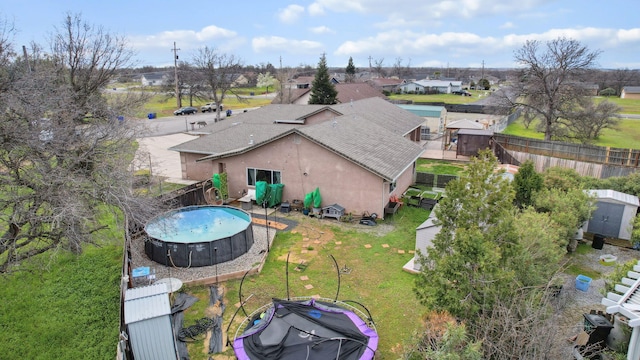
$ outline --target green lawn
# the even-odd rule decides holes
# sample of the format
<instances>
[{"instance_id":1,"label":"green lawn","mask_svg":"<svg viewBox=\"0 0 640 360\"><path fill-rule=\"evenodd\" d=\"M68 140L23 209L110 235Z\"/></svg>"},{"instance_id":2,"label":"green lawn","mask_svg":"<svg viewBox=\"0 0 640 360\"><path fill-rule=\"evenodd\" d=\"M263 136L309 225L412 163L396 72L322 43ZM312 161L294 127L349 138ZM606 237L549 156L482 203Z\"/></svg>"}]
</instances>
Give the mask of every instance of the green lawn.
<instances>
[{"instance_id":1,"label":"green lawn","mask_svg":"<svg viewBox=\"0 0 640 360\"><path fill-rule=\"evenodd\" d=\"M24 264L13 274L0 277L0 299L2 299L2 311L0 311L0 328L2 332L0 339L1 359L114 359L119 330L119 290L122 261L122 248L118 246L105 246L99 248L91 247L81 256L74 256L60 251L51 262L47 256Z\"/></svg>"},{"instance_id":2,"label":"green lawn","mask_svg":"<svg viewBox=\"0 0 640 360\"><path fill-rule=\"evenodd\" d=\"M615 103L621 107L622 107L621 113L628 114L640 114L640 100L636 99L622 99L618 97L594 97L595 102L607 101Z\"/></svg>"},{"instance_id":3,"label":"green lawn","mask_svg":"<svg viewBox=\"0 0 640 360\"><path fill-rule=\"evenodd\" d=\"M593 145L614 147L616 148L640 149L640 120L630 119L621 119L617 129L605 129L599 139ZM535 130L536 126L536 122L532 123L527 130L524 126L520 118L503 130L503 134L513 135L530 138L540 139L544 139L544 134Z\"/></svg>"},{"instance_id":4,"label":"green lawn","mask_svg":"<svg viewBox=\"0 0 640 360\"><path fill-rule=\"evenodd\" d=\"M347 267L352 271L341 276L339 300L354 300L364 305L370 310L380 337L377 359L400 359L402 345L409 343L414 332L420 325L420 316L426 309L420 305L412 291L415 276L402 270L402 266L414 256L409 252L415 248L415 228L427 218L428 212L420 208L404 207L384 222L395 225L395 230L383 236L356 230L354 225L342 226L333 219L323 220L299 216L302 220L297 233L286 231L277 234L265 265L260 275L247 277L243 285L244 298L253 295L245 306L248 313L270 302L272 297L286 298L287 292L285 279L286 257L291 251L289 269L289 293L291 297L318 295L333 299L338 289L337 273L330 255L334 256L340 268ZM203 316L208 299L207 289L199 287L187 290L203 300L185 315L185 323L193 323ZM238 298L239 280L225 282L227 307L223 329L226 329ZM190 357L195 360L208 360L208 354L202 352L203 346L200 342L189 345ZM301 257L309 259L307 268L302 272L294 270ZM314 289L305 289L306 284L312 284ZM307 276L310 280L302 280L300 276ZM302 255L301 250L306 250L308 255ZM225 355L233 354L230 348ZM239 318L245 317L240 311Z\"/></svg>"}]
</instances>

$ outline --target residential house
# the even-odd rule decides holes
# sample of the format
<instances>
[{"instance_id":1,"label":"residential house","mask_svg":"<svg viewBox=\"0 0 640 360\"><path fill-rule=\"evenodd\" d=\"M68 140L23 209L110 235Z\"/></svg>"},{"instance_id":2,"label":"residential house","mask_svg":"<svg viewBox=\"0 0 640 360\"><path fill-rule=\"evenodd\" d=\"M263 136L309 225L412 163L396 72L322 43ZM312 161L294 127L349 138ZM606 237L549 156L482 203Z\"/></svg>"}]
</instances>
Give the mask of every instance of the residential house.
<instances>
[{"instance_id":1,"label":"residential house","mask_svg":"<svg viewBox=\"0 0 640 360\"><path fill-rule=\"evenodd\" d=\"M141 80L142 86L162 86L166 84L168 79L170 78L168 73L164 72L155 72L153 73L147 73L141 75Z\"/></svg>"},{"instance_id":2,"label":"residential house","mask_svg":"<svg viewBox=\"0 0 640 360\"><path fill-rule=\"evenodd\" d=\"M397 78L374 78L366 81L375 87L378 88L382 91L387 91L392 93L395 92L398 87L407 81Z\"/></svg>"},{"instance_id":3,"label":"residential house","mask_svg":"<svg viewBox=\"0 0 640 360\"><path fill-rule=\"evenodd\" d=\"M417 81L409 82L398 86L398 88L403 93L419 93L423 94L432 93L440 93L449 94L454 91L458 91L462 90L462 82L460 81L427 80L421 80Z\"/></svg>"},{"instance_id":4,"label":"residential house","mask_svg":"<svg viewBox=\"0 0 640 360\"><path fill-rule=\"evenodd\" d=\"M626 86L622 88L620 98L627 99L640 99L640 86Z\"/></svg>"},{"instance_id":5,"label":"residential house","mask_svg":"<svg viewBox=\"0 0 640 360\"><path fill-rule=\"evenodd\" d=\"M235 116L231 119L212 124L202 129L210 134L170 148L180 153L182 178L192 180L210 179L213 173L227 172L230 197L238 197L254 188L257 180L283 184L283 201L303 200L305 195L318 187L324 204L339 204L349 212L360 214L366 211L384 216L384 208L393 196L400 196L414 181L416 162L424 150L419 144L420 130L423 119L379 97L374 97L337 105L295 105L273 104Z\"/></svg>"}]
</instances>

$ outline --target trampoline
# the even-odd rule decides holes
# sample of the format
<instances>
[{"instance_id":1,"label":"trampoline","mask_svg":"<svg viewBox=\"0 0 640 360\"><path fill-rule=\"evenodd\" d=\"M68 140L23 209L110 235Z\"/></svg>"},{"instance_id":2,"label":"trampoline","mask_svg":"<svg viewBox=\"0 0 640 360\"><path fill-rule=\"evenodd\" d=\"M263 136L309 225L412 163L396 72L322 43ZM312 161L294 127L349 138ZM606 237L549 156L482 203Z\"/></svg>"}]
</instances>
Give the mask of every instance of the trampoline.
<instances>
[{"instance_id":1,"label":"trampoline","mask_svg":"<svg viewBox=\"0 0 640 360\"><path fill-rule=\"evenodd\" d=\"M246 253L254 244L251 215L243 210L227 206L190 206L169 211L149 221L145 227L147 238L145 242L145 253L151 260L167 266L186 267L196 267L214 265L232 260Z\"/></svg>"},{"instance_id":2,"label":"trampoline","mask_svg":"<svg viewBox=\"0 0 640 360\"><path fill-rule=\"evenodd\" d=\"M272 303L264 306L249 316L240 327L238 332L244 328L242 334L236 335L233 345L236 357L240 360L261 359L300 360L298 359L319 360L334 359L343 360L369 360L374 358L378 343L378 337L374 325L363 320L366 316L360 310L345 303L329 299L298 298L289 300L274 299Z\"/></svg>"}]
</instances>

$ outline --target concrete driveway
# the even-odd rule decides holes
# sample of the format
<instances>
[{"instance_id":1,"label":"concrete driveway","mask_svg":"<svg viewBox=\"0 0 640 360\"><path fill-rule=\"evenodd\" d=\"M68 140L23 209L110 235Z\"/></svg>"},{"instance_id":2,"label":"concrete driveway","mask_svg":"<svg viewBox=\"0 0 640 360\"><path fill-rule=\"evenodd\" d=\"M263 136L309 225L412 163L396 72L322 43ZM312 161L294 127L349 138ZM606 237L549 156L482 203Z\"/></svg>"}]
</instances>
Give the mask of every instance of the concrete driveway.
<instances>
[{"instance_id":1,"label":"concrete driveway","mask_svg":"<svg viewBox=\"0 0 640 360\"><path fill-rule=\"evenodd\" d=\"M183 184L190 184L196 181L182 180L180 157L178 152L167 150L171 147L197 138L197 136L184 133L177 133L177 134L149 137L138 139L140 145L139 150L139 154L143 159L137 169L151 169L152 176L160 176L165 177L168 182Z\"/></svg>"}]
</instances>

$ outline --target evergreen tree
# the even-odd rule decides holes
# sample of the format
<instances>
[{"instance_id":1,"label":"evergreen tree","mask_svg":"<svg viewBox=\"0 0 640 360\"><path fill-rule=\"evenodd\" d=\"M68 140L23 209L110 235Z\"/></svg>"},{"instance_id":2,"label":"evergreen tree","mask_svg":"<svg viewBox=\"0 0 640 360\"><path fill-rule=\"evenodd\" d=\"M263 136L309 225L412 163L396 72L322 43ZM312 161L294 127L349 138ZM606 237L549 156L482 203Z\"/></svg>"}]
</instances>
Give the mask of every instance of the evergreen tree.
<instances>
[{"instance_id":1,"label":"evergreen tree","mask_svg":"<svg viewBox=\"0 0 640 360\"><path fill-rule=\"evenodd\" d=\"M351 83L355 81L356 68L354 66L352 57L350 57L348 63L348 64L345 70L345 81L349 83Z\"/></svg>"},{"instance_id":2,"label":"evergreen tree","mask_svg":"<svg viewBox=\"0 0 640 360\"><path fill-rule=\"evenodd\" d=\"M336 103L337 91L330 78L325 55L323 54L319 62L315 77L312 83L311 95L310 97L309 104L319 104L330 105Z\"/></svg>"},{"instance_id":3,"label":"evergreen tree","mask_svg":"<svg viewBox=\"0 0 640 360\"><path fill-rule=\"evenodd\" d=\"M518 171L514 176L513 184L516 190L515 201L516 205L521 208L524 208L533 204L533 194L543 188L543 177L535 171L533 162L529 160L521 165Z\"/></svg>"}]
</instances>

